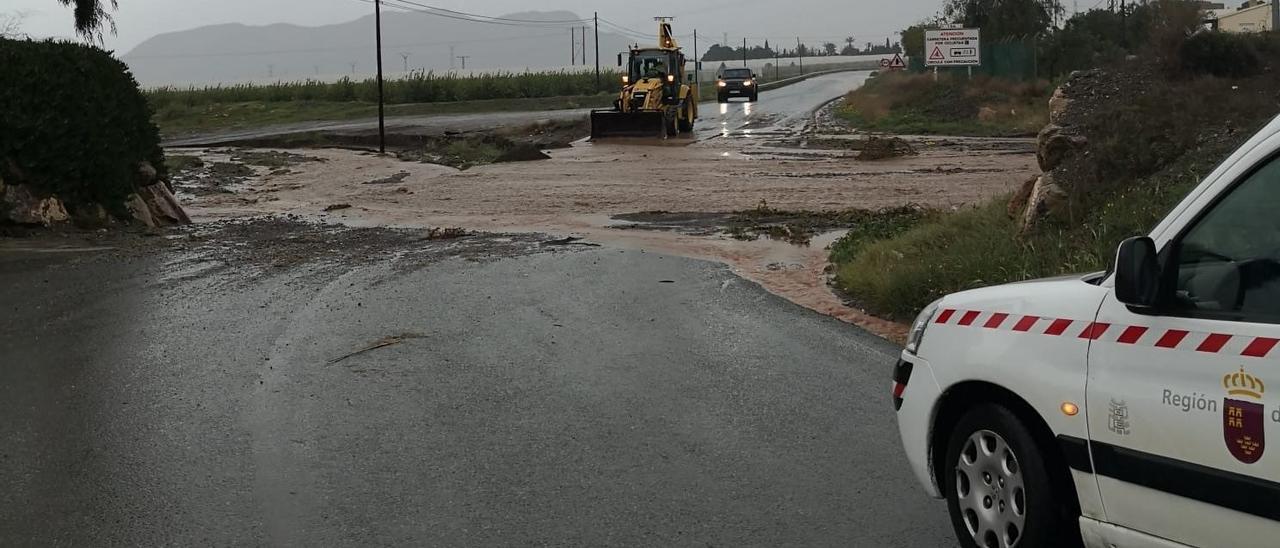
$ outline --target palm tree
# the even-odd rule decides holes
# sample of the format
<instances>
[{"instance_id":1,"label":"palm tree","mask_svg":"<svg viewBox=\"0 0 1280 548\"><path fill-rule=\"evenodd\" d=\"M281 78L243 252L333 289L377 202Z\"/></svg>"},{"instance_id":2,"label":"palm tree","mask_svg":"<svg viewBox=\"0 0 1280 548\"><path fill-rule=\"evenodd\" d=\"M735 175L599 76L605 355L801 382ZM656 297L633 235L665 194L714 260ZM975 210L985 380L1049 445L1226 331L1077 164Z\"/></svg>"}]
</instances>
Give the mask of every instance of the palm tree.
<instances>
[{"instance_id":1,"label":"palm tree","mask_svg":"<svg viewBox=\"0 0 1280 548\"><path fill-rule=\"evenodd\" d=\"M74 10L76 33L87 39L101 41L103 27L107 25L114 33L115 27L110 11L118 7L117 0L57 0L65 6L73 6Z\"/></svg>"}]
</instances>

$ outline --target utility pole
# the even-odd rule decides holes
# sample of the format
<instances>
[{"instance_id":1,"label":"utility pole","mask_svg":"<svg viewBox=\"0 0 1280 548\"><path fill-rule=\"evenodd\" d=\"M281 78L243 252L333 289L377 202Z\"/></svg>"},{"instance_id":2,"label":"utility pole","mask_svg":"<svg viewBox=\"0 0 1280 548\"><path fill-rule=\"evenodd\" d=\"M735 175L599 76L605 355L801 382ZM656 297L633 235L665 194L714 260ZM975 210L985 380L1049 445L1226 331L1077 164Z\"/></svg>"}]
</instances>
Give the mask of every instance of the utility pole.
<instances>
[{"instance_id":1,"label":"utility pole","mask_svg":"<svg viewBox=\"0 0 1280 548\"><path fill-rule=\"evenodd\" d=\"M700 80L701 64L698 46L698 32L695 28L693 33L694 55L694 75L695 89L700 90Z\"/></svg>"},{"instance_id":2,"label":"utility pole","mask_svg":"<svg viewBox=\"0 0 1280 548\"><path fill-rule=\"evenodd\" d=\"M1126 0L1120 0L1121 31L1121 46L1127 49L1128 45L1127 38L1127 13Z\"/></svg>"},{"instance_id":3,"label":"utility pole","mask_svg":"<svg viewBox=\"0 0 1280 548\"><path fill-rule=\"evenodd\" d=\"M384 90L382 48L381 17L381 0L375 0L376 41L377 53L376 51L377 63L379 115L379 150L381 154L385 154L386 150L385 123Z\"/></svg>"},{"instance_id":4,"label":"utility pole","mask_svg":"<svg viewBox=\"0 0 1280 548\"><path fill-rule=\"evenodd\" d=\"M408 73L409 69L408 64L408 59L411 54L407 52L401 52L400 55L402 57L404 64L404 72Z\"/></svg>"},{"instance_id":5,"label":"utility pole","mask_svg":"<svg viewBox=\"0 0 1280 548\"><path fill-rule=\"evenodd\" d=\"M800 75L804 75L803 58L803 46L799 37L797 37L797 54L799 58L799 67Z\"/></svg>"},{"instance_id":6,"label":"utility pole","mask_svg":"<svg viewBox=\"0 0 1280 548\"><path fill-rule=\"evenodd\" d=\"M455 69L455 46L450 44L449 49L449 57L450 69L451 71Z\"/></svg>"},{"instance_id":7,"label":"utility pole","mask_svg":"<svg viewBox=\"0 0 1280 548\"><path fill-rule=\"evenodd\" d=\"M274 65L269 63L268 68L268 74L269 78L274 78Z\"/></svg>"},{"instance_id":8,"label":"utility pole","mask_svg":"<svg viewBox=\"0 0 1280 548\"><path fill-rule=\"evenodd\" d=\"M466 63L467 59L471 58L473 56L466 55L462 55L464 56L458 56L458 57L461 61L461 70L466 70Z\"/></svg>"},{"instance_id":9,"label":"utility pole","mask_svg":"<svg viewBox=\"0 0 1280 548\"><path fill-rule=\"evenodd\" d=\"M599 48L599 24L598 11L593 14L594 34L595 40L594 44L595 62L595 68L596 90L601 91L600 51Z\"/></svg>"},{"instance_id":10,"label":"utility pole","mask_svg":"<svg viewBox=\"0 0 1280 548\"><path fill-rule=\"evenodd\" d=\"M775 51L775 61L774 65L775 69L775 80L780 80L780 55L779 51Z\"/></svg>"},{"instance_id":11,"label":"utility pole","mask_svg":"<svg viewBox=\"0 0 1280 548\"><path fill-rule=\"evenodd\" d=\"M355 62L350 62L349 64L351 68L351 74L354 76L356 72L357 63Z\"/></svg>"},{"instance_id":12,"label":"utility pole","mask_svg":"<svg viewBox=\"0 0 1280 548\"><path fill-rule=\"evenodd\" d=\"M581 27L581 43L582 47L581 51L582 53L581 57L583 66L587 66L587 41L586 36L588 27L585 25Z\"/></svg>"},{"instance_id":13,"label":"utility pole","mask_svg":"<svg viewBox=\"0 0 1280 548\"><path fill-rule=\"evenodd\" d=\"M570 26L571 48L571 66L577 66L577 60L576 55L577 51L576 36L576 32L574 28Z\"/></svg>"},{"instance_id":14,"label":"utility pole","mask_svg":"<svg viewBox=\"0 0 1280 548\"><path fill-rule=\"evenodd\" d=\"M744 67L748 66L747 51L747 40L744 36L743 43L743 59Z\"/></svg>"},{"instance_id":15,"label":"utility pole","mask_svg":"<svg viewBox=\"0 0 1280 548\"><path fill-rule=\"evenodd\" d=\"M1272 16L1271 31L1276 32L1280 32L1280 0L1272 0L1271 4L1272 8Z\"/></svg>"}]
</instances>

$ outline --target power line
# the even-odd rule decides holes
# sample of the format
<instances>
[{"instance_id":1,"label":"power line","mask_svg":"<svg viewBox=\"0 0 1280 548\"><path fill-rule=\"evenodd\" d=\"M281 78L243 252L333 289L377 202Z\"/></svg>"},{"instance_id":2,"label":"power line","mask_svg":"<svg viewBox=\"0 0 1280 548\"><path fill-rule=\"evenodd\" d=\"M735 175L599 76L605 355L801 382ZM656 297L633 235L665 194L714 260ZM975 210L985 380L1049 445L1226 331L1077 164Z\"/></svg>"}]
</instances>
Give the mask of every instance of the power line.
<instances>
[{"instance_id":1,"label":"power line","mask_svg":"<svg viewBox=\"0 0 1280 548\"><path fill-rule=\"evenodd\" d=\"M590 21L585 19L573 20L529 20L494 17L455 11L419 3L413 0L383 0L387 3L395 2L396 7L406 10L446 18L468 22L509 26L538 26L542 27L553 26L576 25ZM373 0L358 0L368 2Z\"/></svg>"}]
</instances>

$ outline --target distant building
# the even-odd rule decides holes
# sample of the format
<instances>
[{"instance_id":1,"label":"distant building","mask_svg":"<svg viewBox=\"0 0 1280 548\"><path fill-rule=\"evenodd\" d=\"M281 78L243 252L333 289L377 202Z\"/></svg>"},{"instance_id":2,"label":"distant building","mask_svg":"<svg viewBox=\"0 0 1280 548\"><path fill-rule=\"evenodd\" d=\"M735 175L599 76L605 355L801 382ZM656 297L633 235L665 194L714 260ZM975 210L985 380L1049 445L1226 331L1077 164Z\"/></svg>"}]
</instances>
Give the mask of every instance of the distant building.
<instances>
[{"instance_id":1,"label":"distant building","mask_svg":"<svg viewBox=\"0 0 1280 548\"><path fill-rule=\"evenodd\" d=\"M1266 2L1259 0L1251 0L1243 3L1240 8L1232 12L1219 12L1217 19L1217 28L1223 32L1242 33L1263 32L1271 30L1272 20L1271 2Z\"/></svg>"}]
</instances>

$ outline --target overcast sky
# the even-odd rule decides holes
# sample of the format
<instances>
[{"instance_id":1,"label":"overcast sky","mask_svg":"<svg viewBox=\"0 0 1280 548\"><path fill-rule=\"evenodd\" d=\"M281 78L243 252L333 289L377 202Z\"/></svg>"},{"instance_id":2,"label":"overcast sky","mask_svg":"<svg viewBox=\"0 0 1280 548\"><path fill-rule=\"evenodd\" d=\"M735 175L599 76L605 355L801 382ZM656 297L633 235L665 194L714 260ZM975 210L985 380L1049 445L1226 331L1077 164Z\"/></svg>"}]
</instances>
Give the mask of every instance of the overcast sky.
<instances>
[{"instance_id":1,"label":"overcast sky","mask_svg":"<svg viewBox=\"0 0 1280 548\"><path fill-rule=\"evenodd\" d=\"M695 28L715 41L726 32L734 42L744 37L771 37L775 42L785 37L804 36L807 42L830 41L839 43L844 36L853 35L860 42L882 42L891 35L897 41L896 31L935 12L942 0L654 0L638 11L636 0L416 0L423 4L493 16L519 11L544 10L569 10L588 17L594 11L618 24L649 32L655 15L677 15L677 30L683 33ZM359 0L120 0L115 16L118 33L106 36L105 45L123 55L139 43L157 34L213 24L236 22L253 25L284 23L313 26L348 21L370 13L372 6ZM72 11L54 0L4 0L0 12L24 12L26 17L22 30L33 37L71 36Z\"/></svg>"}]
</instances>

